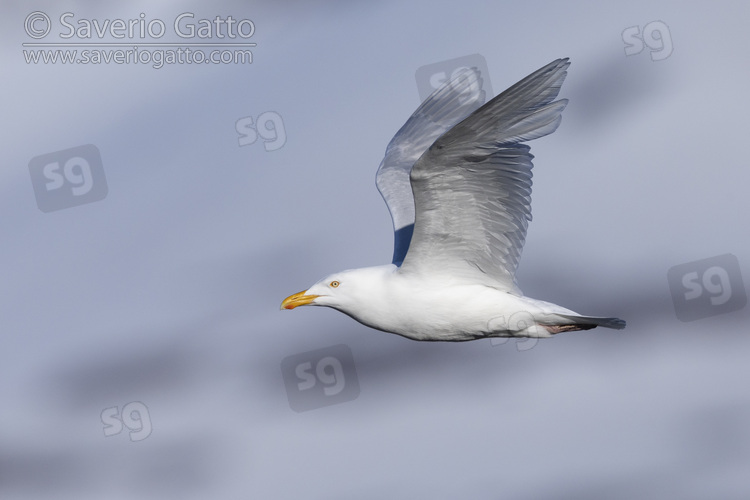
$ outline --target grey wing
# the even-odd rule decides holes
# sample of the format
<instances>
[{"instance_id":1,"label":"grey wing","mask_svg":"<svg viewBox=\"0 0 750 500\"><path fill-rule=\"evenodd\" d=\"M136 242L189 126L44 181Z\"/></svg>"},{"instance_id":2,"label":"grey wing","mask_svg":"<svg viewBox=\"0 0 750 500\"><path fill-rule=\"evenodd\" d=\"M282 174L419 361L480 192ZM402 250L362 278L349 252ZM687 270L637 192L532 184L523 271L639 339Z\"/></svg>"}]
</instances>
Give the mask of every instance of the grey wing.
<instances>
[{"instance_id":1,"label":"grey wing","mask_svg":"<svg viewBox=\"0 0 750 500\"><path fill-rule=\"evenodd\" d=\"M414 166L410 175L415 202L416 213L413 237L408 252L399 272L411 272L437 274L443 272L455 279L484 283L521 295L514 278L531 216L532 157L528 146L519 143L552 133L558 126L567 100L554 101L567 74L568 58L557 60L533 73L490 101L442 136L423 154Z\"/></svg>"},{"instance_id":2,"label":"grey wing","mask_svg":"<svg viewBox=\"0 0 750 500\"><path fill-rule=\"evenodd\" d=\"M479 71L475 68L467 68L428 97L411 116L390 142L376 175L376 184L390 211L394 228L394 245L393 264L400 265L406 254L411 239L415 215L413 195L409 175L414 164L435 140L460 121L484 104L485 96Z\"/></svg>"}]
</instances>

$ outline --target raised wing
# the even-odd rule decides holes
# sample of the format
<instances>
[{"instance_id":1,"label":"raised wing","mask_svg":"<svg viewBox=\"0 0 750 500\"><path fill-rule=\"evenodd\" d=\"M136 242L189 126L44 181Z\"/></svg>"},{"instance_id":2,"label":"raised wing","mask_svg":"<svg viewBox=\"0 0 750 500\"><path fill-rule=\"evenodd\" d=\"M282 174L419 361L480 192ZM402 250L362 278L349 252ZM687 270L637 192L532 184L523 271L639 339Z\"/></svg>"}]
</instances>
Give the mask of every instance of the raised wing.
<instances>
[{"instance_id":1,"label":"raised wing","mask_svg":"<svg viewBox=\"0 0 750 500\"><path fill-rule=\"evenodd\" d=\"M434 274L447 273L456 280L465 277L472 283L480 282L521 295L514 278L531 216L532 156L527 145L519 144L552 133L558 126L567 100L554 101L567 74L568 58L557 60L533 73L490 101L443 135L418 159L410 174L416 209L414 234L407 254L399 272Z\"/></svg>"},{"instance_id":2,"label":"raised wing","mask_svg":"<svg viewBox=\"0 0 750 500\"><path fill-rule=\"evenodd\" d=\"M394 245L393 264L400 265L405 257L411 238L415 216L414 203L409 175L414 164L419 158L441 135L481 106L486 101L479 72L476 68L467 68L432 94L423 102L392 139L389 144L376 176L376 184L390 211L394 227Z\"/></svg>"}]
</instances>

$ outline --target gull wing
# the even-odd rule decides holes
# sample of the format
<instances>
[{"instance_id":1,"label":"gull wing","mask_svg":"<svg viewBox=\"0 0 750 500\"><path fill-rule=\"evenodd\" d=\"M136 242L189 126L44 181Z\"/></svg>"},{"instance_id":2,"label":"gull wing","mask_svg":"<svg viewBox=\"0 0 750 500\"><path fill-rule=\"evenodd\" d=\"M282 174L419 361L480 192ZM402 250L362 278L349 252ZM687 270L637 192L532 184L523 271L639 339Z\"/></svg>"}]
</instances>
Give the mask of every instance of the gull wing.
<instances>
[{"instance_id":1,"label":"gull wing","mask_svg":"<svg viewBox=\"0 0 750 500\"><path fill-rule=\"evenodd\" d=\"M566 59L559 59L536 71L490 101L436 140L414 165L410 175L415 204L415 223L413 236L407 254L398 272L449 276L455 280L483 283L521 295L514 278L531 216L532 157L528 146L520 143L551 134L558 126L567 100L554 101L564 80L569 63Z\"/></svg>"},{"instance_id":2,"label":"gull wing","mask_svg":"<svg viewBox=\"0 0 750 500\"><path fill-rule=\"evenodd\" d=\"M405 257L411 238L415 216L414 201L409 176L414 164L435 141L449 129L480 107L485 101L485 93L482 89L480 73L476 68L467 68L455 77L431 94L418 108L401 128L390 142L376 175L376 184L390 211L394 227L394 245L393 264L400 265Z\"/></svg>"}]
</instances>

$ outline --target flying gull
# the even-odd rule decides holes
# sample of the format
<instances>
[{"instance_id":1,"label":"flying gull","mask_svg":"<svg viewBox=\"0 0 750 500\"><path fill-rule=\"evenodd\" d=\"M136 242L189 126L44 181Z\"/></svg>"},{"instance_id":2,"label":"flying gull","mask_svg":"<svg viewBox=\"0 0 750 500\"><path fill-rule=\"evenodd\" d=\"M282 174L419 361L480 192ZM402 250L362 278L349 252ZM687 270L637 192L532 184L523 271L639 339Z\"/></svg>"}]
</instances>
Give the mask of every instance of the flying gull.
<instances>
[{"instance_id":1,"label":"flying gull","mask_svg":"<svg viewBox=\"0 0 750 500\"><path fill-rule=\"evenodd\" d=\"M474 68L464 70L428 97L390 141L376 176L377 186L391 212L395 233L393 261L389 265L342 271L328 276L304 291L285 298L280 307L285 310L305 305L332 307L373 328L421 341L462 341L492 337L550 337L560 332L592 329L598 326L617 329L625 328L625 321L617 318L583 316L564 307L523 296L514 278L531 216L532 156L524 142L550 134L558 128L567 99L554 101L566 76L569 61L561 58L534 72L485 104L479 72Z\"/></svg>"}]
</instances>

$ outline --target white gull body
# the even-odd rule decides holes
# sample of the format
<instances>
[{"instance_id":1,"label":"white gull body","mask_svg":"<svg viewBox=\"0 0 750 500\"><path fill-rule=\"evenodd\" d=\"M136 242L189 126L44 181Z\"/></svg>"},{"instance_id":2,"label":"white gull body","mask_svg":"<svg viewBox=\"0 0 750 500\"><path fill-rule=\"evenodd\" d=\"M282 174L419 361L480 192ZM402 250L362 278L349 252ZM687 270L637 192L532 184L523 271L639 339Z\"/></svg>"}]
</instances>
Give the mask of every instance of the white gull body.
<instances>
[{"instance_id":1,"label":"white gull body","mask_svg":"<svg viewBox=\"0 0 750 500\"><path fill-rule=\"evenodd\" d=\"M626 322L616 318L582 316L561 306L523 296L514 279L532 211L530 207L532 156L524 142L547 135L558 127L567 100L554 101L565 77L569 61L561 58L535 72L485 104L479 73L469 69L430 95L392 139L377 174L377 185L391 212L395 233L393 264L343 271L328 276L309 288L282 301L282 310L305 305L330 306L373 328L421 341L463 341L491 337L548 337L564 331L585 330L601 326L622 330Z\"/></svg>"}]
</instances>

